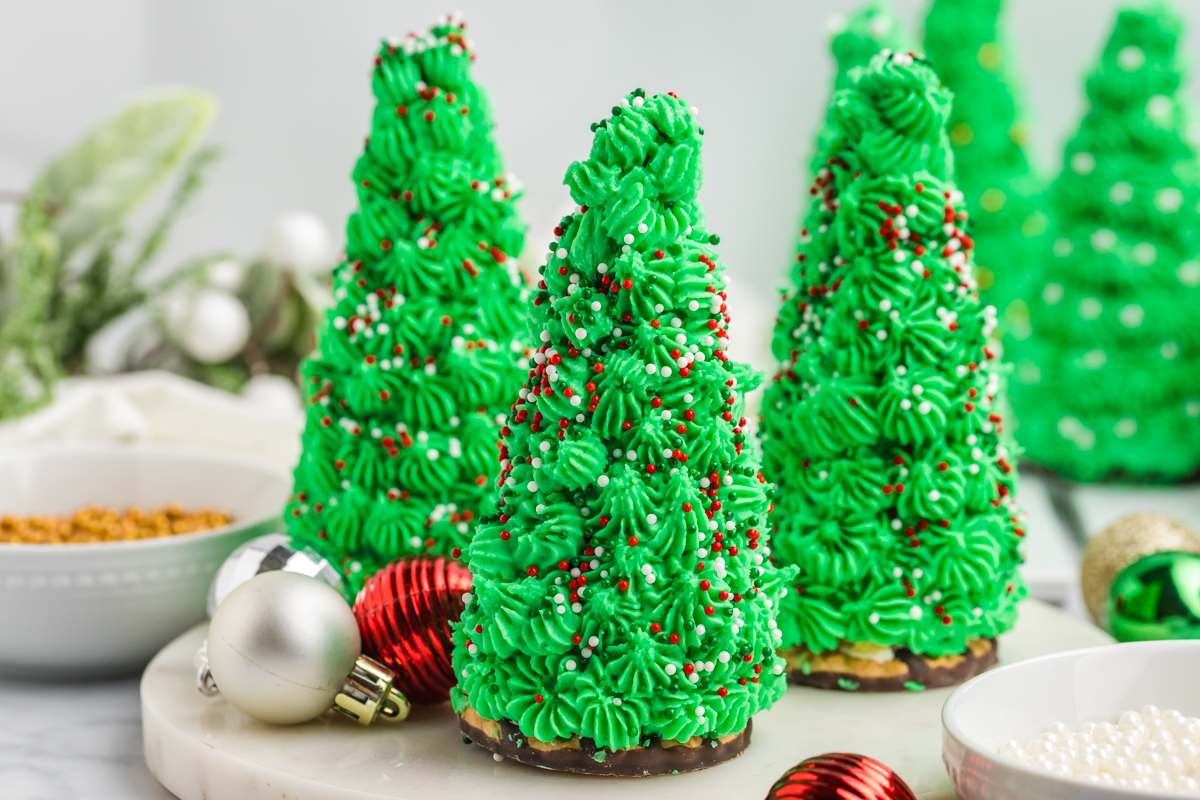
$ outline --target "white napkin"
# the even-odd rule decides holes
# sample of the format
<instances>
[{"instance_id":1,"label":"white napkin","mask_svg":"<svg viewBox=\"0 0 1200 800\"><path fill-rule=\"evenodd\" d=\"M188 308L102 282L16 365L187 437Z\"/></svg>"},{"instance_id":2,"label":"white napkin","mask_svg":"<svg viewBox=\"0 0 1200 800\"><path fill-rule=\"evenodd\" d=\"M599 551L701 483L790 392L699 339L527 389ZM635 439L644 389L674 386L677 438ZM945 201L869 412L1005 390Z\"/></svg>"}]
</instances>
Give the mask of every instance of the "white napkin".
<instances>
[{"instance_id":1,"label":"white napkin","mask_svg":"<svg viewBox=\"0 0 1200 800\"><path fill-rule=\"evenodd\" d=\"M298 460L305 417L299 395L290 382L279 376L256 376L239 396L160 370L112 376L69 379L57 384L53 404L26 417L0 425L0 448L46 443L163 443L231 453L253 458L290 471Z\"/></svg>"}]
</instances>

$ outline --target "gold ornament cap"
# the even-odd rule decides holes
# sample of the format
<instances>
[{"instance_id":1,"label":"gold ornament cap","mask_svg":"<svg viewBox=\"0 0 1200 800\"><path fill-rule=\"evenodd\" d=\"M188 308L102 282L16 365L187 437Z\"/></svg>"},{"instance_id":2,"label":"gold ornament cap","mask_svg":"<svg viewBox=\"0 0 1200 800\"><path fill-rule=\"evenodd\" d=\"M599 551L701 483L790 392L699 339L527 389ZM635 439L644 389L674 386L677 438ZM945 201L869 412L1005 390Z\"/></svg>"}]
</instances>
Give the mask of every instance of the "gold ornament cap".
<instances>
[{"instance_id":1,"label":"gold ornament cap","mask_svg":"<svg viewBox=\"0 0 1200 800\"><path fill-rule=\"evenodd\" d=\"M367 656L359 656L341 691L335 696L333 709L367 727L378 719L390 721L400 721L406 719L411 709L408 699L393 685L395 675L389 668Z\"/></svg>"},{"instance_id":2,"label":"gold ornament cap","mask_svg":"<svg viewBox=\"0 0 1200 800\"><path fill-rule=\"evenodd\" d=\"M1084 550L1081 567L1081 588L1084 601L1090 615L1097 625L1108 631L1107 604L1113 584L1120 573L1144 556L1160 552L1187 552L1200 554L1200 539L1182 523L1172 517L1156 512L1139 512L1122 518L1111 524L1089 542Z\"/></svg>"}]
</instances>

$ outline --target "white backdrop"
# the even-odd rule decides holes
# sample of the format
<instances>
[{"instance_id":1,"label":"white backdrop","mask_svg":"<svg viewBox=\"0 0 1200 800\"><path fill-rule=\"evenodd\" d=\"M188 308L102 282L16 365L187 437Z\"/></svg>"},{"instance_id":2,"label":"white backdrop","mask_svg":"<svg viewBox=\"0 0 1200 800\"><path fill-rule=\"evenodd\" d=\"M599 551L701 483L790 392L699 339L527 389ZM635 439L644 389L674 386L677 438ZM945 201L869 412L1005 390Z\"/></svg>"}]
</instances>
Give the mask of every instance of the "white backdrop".
<instances>
[{"instance_id":1,"label":"white backdrop","mask_svg":"<svg viewBox=\"0 0 1200 800\"><path fill-rule=\"evenodd\" d=\"M22 189L42 161L122 100L145 86L182 82L212 91L222 106L211 138L228 149L196 207L178 228L167 258L179 258L219 247L246 253L260 246L269 223L281 211L300 208L316 212L341 239L344 218L355 202L348 174L368 130L371 99L368 75L379 38L422 29L444 11L462 8L479 53L475 74L493 96L498 123L497 135L510 167L528 186L521 209L531 226L530 243L539 249L569 201L560 181L567 165L589 152L591 122L604 116L620 95L639 85L652 92L673 90L699 107L706 132L706 182L702 200L735 279L735 345L750 346L774 312L771 293L789 263L811 137L829 92L828 20L857 6L852 0L777 0L773 2L702 0L221 0L0 0L0 191ZM1098 52L1111 26L1116 0L1008 0L1008 24L1028 93L1037 162L1043 169L1058 169L1059 149L1082 112L1081 76ZM912 31L919 31L928 0L894 0L897 13ZM1200 0L1179 0L1194 32L1200 26ZM1183 50L1200 62L1194 34Z\"/></svg>"}]
</instances>

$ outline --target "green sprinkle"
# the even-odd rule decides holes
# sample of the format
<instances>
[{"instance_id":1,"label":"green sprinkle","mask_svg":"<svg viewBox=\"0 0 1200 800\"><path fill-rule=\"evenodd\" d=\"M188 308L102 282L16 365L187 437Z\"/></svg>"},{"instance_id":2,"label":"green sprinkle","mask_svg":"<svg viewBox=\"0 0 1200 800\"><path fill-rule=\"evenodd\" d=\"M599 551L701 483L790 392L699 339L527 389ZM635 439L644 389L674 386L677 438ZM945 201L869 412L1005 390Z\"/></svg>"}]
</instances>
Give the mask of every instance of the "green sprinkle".
<instances>
[{"instance_id":1,"label":"green sprinkle","mask_svg":"<svg viewBox=\"0 0 1200 800\"><path fill-rule=\"evenodd\" d=\"M606 759L606 751L602 750L596 752L592 757L595 762L599 763L604 763Z\"/></svg>"},{"instance_id":2,"label":"green sprinkle","mask_svg":"<svg viewBox=\"0 0 1200 800\"><path fill-rule=\"evenodd\" d=\"M903 684L905 688L910 691L917 692L925 691L926 687L922 684L915 682L911 681L907 681Z\"/></svg>"},{"instance_id":3,"label":"green sprinkle","mask_svg":"<svg viewBox=\"0 0 1200 800\"><path fill-rule=\"evenodd\" d=\"M838 681L838 686L845 691L855 691L859 688L860 684L845 678L840 678Z\"/></svg>"},{"instance_id":4,"label":"green sprinkle","mask_svg":"<svg viewBox=\"0 0 1200 800\"><path fill-rule=\"evenodd\" d=\"M803 662L800 667L802 674L807 675L811 674L812 669L811 665L807 662Z\"/></svg>"}]
</instances>

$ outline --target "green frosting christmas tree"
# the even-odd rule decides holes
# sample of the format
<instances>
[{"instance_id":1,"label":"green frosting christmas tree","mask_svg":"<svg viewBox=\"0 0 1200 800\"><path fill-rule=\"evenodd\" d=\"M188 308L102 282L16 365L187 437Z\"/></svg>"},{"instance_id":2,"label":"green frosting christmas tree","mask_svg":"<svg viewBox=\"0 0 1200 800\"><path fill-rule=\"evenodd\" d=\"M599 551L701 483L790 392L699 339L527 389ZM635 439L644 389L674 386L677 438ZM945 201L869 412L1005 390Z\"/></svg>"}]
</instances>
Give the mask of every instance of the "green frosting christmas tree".
<instances>
[{"instance_id":1,"label":"green frosting christmas tree","mask_svg":"<svg viewBox=\"0 0 1200 800\"><path fill-rule=\"evenodd\" d=\"M1029 457L1075 479L1178 480L1200 467L1200 195L1200 174L1195 151L1185 138L1188 118L1180 96L1181 70L1177 48L1181 27L1180 18L1165 5L1153 4L1120 11L1112 36L1086 83L1091 107L1065 151L1065 168L1050 189L1051 247L1030 301L1033 336L1020 345L1012 397Z\"/></svg>"},{"instance_id":2,"label":"green frosting christmas tree","mask_svg":"<svg viewBox=\"0 0 1200 800\"><path fill-rule=\"evenodd\" d=\"M1038 207L1041 185L1031 170L1024 149L1028 134L1015 93L1015 82L1008 48L1000 26L1002 0L933 0L926 21L925 50L937 72L954 97L948 130L955 157L955 178L972 213L977 276L984 300L1000 308L1002 328L1024 333L1028 331L1028 308L1020 299L1029 281L1047 219Z\"/></svg>"},{"instance_id":3,"label":"green frosting christmas tree","mask_svg":"<svg viewBox=\"0 0 1200 800\"><path fill-rule=\"evenodd\" d=\"M372 79L376 100L371 135L353 173L361 209L348 219L346 261L333 274L334 308L327 313L318 335L318 353L302 367L309 403L301 460L295 472L295 493L285 512L291 535L329 555L346 573L352 590L387 561L405 554L464 550L495 473L502 414L520 384L526 365L518 335L525 323L522 283L514 269L525 231L513 205L520 192L504 170L492 136L491 112L485 94L471 79L472 48L459 18L448 18L427 34L380 46Z\"/></svg>"},{"instance_id":4,"label":"green frosting christmas tree","mask_svg":"<svg viewBox=\"0 0 1200 800\"><path fill-rule=\"evenodd\" d=\"M875 54L884 48L900 51L909 49L908 37L886 3L877 0L867 4L853 12L848 18L836 17L831 25L832 31L830 47L836 63L836 70L833 87L834 92L850 86L850 70L866 65ZM810 174L815 175L824 165L824 151L838 132L824 126L818 134Z\"/></svg>"},{"instance_id":5,"label":"green frosting christmas tree","mask_svg":"<svg viewBox=\"0 0 1200 800\"><path fill-rule=\"evenodd\" d=\"M467 553L475 588L455 634L455 666L460 678L453 700L457 712L516 723L522 735L548 743L580 737L602 763L620 748L740 733L752 715L770 706L785 690L775 618L786 575L769 563L767 483L745 432L744 396L759 380L747 366L729 360L724 268L696 197L702 179L701 136L690 107L672 94L648 96L640 89L629 94L597 125L590 158L571 164L564 180L579 207L558 225L533 303L533 326L542 341L504 429L498 515L484 519Z\"/></svg>"},{"instance_id":6,"label":"green frosting christmas tree","mask_svg":"<svg viewBox=\"0 0 1200 800\"><path fill-rule=\"evenodd\" d=\"M1000 442L999 368L987 338L996 324L994 308L981 306L972 272L973 243L963 194L956 189L946 127L952 96L922 57L884 51L851 76L851 85L834 96L828 126L838 133L825 152L826 164L813 181L822 202L810 209L793 272L794 289L784 297L772 349L782 364L763 400L764 472L775 482L772 545L779 562L800 566L796 589L785 597L780 618L784 648L802 646L812 653L841 650L885 660L898 647L928 657L965 653L969 641L995 635L1011 626L1023 587L1015 571L1021 530L1017 518L1013 457Z\"/></svg>"}]
</instances>

